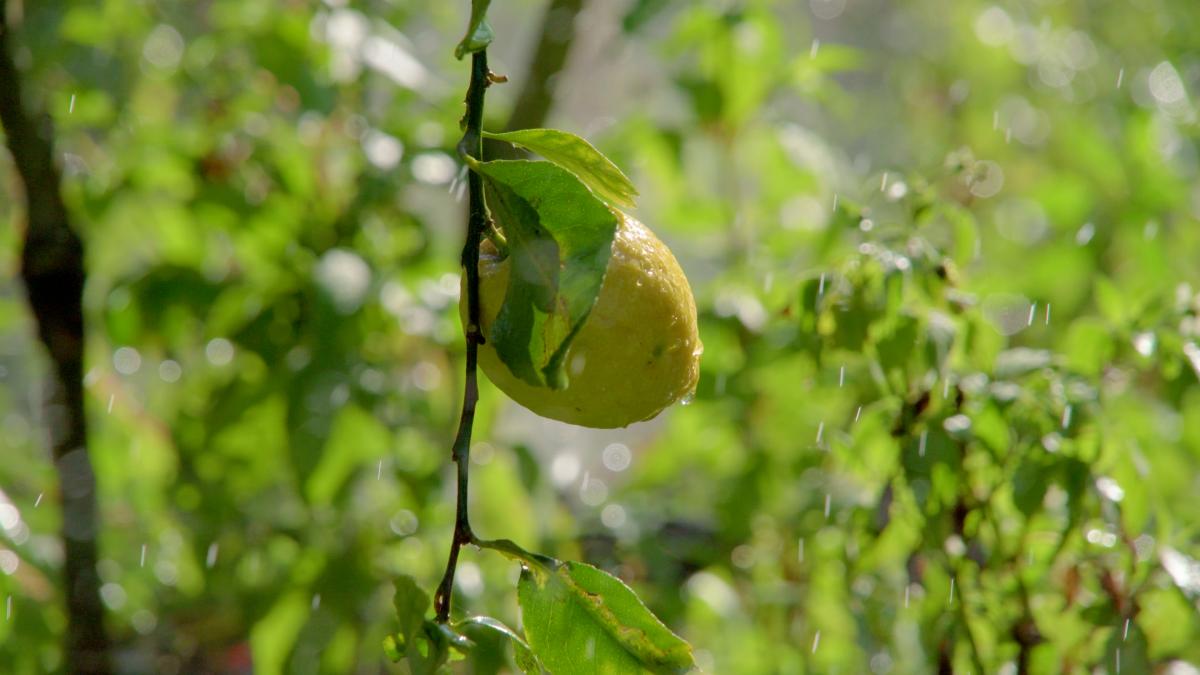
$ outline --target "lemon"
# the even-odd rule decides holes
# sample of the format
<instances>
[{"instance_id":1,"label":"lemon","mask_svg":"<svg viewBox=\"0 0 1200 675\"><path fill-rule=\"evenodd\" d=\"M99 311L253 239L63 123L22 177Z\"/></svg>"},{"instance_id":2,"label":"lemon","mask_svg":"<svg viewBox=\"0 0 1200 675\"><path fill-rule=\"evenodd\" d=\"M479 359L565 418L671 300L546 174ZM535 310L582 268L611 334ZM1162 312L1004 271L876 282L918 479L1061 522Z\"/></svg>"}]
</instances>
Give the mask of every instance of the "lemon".
<instances>
[{"instance_id":1,"label":"lemon","mask_svg":"<svg viewBox=\"0 0 1200 675\"><path fill-rule=\"evenodd\" d=\"M696 307L688 281L668 247L640 222L618 211L618 223L605 276L594 307L570 346L565 361L569 385L559 390L531 385L513 375L489 342L479 347L479 364L491 381L511 398L541 416L587 427L615 428L651 418L670 405L693 392L697 383L702 345L698 335ZM482 334L487 337L504 300L511 265L485 240L480 257L480 315ZM466 320L466 290L460 299L460 316Z\"/></svg>"}]
</instances>

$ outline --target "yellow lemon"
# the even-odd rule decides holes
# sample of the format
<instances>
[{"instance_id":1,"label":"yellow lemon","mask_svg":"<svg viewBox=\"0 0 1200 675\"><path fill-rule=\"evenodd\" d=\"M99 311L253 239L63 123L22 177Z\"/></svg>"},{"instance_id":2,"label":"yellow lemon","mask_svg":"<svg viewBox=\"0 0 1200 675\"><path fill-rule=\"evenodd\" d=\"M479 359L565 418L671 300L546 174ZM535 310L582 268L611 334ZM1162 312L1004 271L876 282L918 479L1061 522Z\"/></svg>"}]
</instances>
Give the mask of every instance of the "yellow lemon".
<instances>
[{"instance_id":1,"label":"yellow lemon","mask_svg":"<svg viewBox=\"0 0 1200 675\"><path fill-rule=\"evenodd\" d=\"M619 220L605 276L595 305L570 347L565 362L569 380L567 387L558 390L530 385L514 376L489 342L479 347L479 365L495 385L520 404L542 416L586 427L613 428L652 418L668 406L693 392L698 379L702 345L698 335L696 307L688 281L670 250L649 229L631 217L618 213ZM501 258L490 242L483 243L480 261L481 330L486 338L505 298L510 270L510 260ZM460 316L466 321L465 289L460 302Z\"/></svg>"}]
</instances>

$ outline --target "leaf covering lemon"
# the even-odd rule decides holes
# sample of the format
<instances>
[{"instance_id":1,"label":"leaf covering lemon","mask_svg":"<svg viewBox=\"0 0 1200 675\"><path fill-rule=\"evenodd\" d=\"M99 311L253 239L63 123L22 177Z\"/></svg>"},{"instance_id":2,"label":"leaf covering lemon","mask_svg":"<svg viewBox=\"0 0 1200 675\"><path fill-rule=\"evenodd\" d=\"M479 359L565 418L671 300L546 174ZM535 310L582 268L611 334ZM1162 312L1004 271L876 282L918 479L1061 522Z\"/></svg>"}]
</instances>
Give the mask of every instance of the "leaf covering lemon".
<instances>
[{"instance_id":1,"label":"leaf covering lemon","mask_svg":"<svg viewBox=\"0 0 1200 675\"><path fill-rule=\"evenodd\" d=\"M545 417L587 427L615 428L651 418L696 389L702 345L698 335L696 308L688 280L668 247L640 222L620 212L610 257L596 302L571 344L565 360L568 382L562 390L532 385L514 376L488 341L479 347L479 364L494 384L518 403ZM483 242L480 260L480 318L482 334L487 338L505 298L512 261L501 257L491 242ZM464 291L459 311L465 322L466 304Z\"/></svg>"}]
</instances>

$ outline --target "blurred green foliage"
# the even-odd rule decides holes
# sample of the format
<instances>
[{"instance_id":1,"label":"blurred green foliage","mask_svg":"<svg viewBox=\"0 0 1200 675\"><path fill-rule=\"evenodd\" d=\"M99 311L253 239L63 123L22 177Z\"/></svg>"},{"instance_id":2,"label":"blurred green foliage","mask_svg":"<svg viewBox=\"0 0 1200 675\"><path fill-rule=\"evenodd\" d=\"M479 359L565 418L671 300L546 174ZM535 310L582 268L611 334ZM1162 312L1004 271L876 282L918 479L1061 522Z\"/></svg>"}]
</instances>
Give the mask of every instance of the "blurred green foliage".
<instances>
[{"instance_id":1,"label":"blurred green foliage","mask_svg":"<svg viewBox=\"0 0 1200 675\"><path fill-rule=\"evenodd\" d=\"M1200 665L1200 386L1200 164L1196 107L1200 6L1190 0L745 1L589 3L569 68L556 79L554 126L582 132L629 173L642 196L638 216L672 246L694 284L706 348L696 400L623 432L589 432L540 421L484 387L473 461L473 518L478 533L617 572L690 644L707 673L1196 672ZM455 310L463 217L454 145L467 69L452 56L467 20L467 2L104 2L24 4L20 36L28 90L53 116L68 201L88 247L89 413L102 520L100 575L120 672L400 672L379 646L397 628L391 580L405 573L434 588L454 522L448 446L457 420L463 347ZM0 596L0 672L41 673L62 668L59 515L40 404L45 367L16 278L21 231L20 187L6 154L0 161ZM516 626L516 565L468 550L459 571L458 614L489 614ZM492 67L518 82L540 2L494 2ZM463 672L512 672L503 636L481 636ZM488 127L499 131L512 87L492 87Z\"/></svg>"}]
</instances>

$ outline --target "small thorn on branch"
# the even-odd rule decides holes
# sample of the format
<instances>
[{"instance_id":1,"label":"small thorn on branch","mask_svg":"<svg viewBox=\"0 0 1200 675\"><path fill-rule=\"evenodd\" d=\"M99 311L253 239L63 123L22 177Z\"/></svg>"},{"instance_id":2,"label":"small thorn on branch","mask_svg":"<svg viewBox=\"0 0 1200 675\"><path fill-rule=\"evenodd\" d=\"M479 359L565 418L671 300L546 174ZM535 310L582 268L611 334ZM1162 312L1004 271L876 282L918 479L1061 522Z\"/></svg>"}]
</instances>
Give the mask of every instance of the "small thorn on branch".
<instances>
[{"instance_id":1,"label":"small thorn on branch","mask_svg":"<svg viewBox=\"0 0 1200 675\"><path fill-rule=\"evenodd\" d=\"M489 70L486 77L489 84L500 84L508 82L508 76L506 75L498 74L494 72Z\"/></svg>"}]
</instances>

